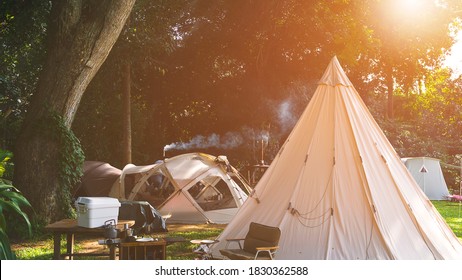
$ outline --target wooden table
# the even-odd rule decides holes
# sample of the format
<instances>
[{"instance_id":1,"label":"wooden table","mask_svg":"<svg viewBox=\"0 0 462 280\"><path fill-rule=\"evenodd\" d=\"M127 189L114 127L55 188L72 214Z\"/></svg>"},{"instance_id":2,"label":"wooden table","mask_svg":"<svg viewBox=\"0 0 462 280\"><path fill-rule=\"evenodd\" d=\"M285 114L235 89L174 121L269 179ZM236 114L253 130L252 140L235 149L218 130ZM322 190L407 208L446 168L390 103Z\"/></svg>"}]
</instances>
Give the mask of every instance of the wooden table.
<instances>
[{"instance_id":1,"label":"wooden table","mask_svg":"<svg viewBox=\"0 0 462 280\"><path fill-rule=\"evenodd\" d=\"M87 235L96 235L104 238L105 227L92 228L80 227L75 219L64 219L57 222L50 224L45 227L45 230L53 233L54 243L54 248L53 259L59 260L64 256L68 256L71 261L74 256L80 255L81 256L89 255L94 256L109 256L110 259L115 259L116 252L115 250L115 246L109 246L110 251L109 254L95 253L74 253L74 243L76 234ZM132 220L119 220L116 226L117 230L122 230L127 223L131 228L136 222ZM64 254L61 253L61 234L66 234L66 253Z\"/></svg>"},{"instance_id":2,"label":"wooden table","mask_svg":"<svg viewBox=\"0 0 462 280\"><path fill-rule=\"evenodd\" d=\"M127 242L122 242L114 246L119 246L119 260L166 260L166 249L167 241L162 238L152 238L148 241L141 241Z\"/></svg>"}]
</instances>

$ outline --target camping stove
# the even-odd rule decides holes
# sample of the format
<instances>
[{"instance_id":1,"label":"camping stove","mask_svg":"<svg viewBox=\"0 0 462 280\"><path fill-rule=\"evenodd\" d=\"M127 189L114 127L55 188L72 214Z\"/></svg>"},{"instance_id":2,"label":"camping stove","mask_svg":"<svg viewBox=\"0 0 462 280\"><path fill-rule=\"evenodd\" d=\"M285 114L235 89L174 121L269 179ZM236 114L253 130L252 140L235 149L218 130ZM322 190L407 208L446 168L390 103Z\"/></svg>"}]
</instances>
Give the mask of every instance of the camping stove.
<instances>
[{"instance_id":1,"label":"camping stove","mask_svg":"<svg viewBox=\"0 0 462 280\"><path fill-rule=\"evenodd\" d=\"M98 244L101 245L109 245L121 243L121 239L119 238L111 238L113 239L108 239L98 240Z\"/></svg>"}]
</instances>

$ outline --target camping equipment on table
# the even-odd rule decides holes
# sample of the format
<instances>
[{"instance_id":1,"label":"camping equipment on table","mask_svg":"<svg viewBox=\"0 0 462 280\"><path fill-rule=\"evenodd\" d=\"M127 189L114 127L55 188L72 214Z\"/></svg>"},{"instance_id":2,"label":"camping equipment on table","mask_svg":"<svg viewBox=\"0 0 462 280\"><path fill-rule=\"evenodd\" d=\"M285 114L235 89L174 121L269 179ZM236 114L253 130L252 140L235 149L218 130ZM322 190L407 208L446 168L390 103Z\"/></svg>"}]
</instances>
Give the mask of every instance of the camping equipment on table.
<instances>
[{"instance_id":1,"label":"camping equipment on table","mask_svg":"<svg viewBox=\"0 0 462 280\"><path fill-rule=\"evenodd\" d=\"M104 225L105 229L105 234L104 234L106 239L113 239L117 238L118 234L119 231L116 228L116 223L115 219L111 219L111 220L106 221Z\"/></svg>"},{"instance_id":2,"label":"camping equipment on table","mask_svg":"<svg viewBox=\"0 0 462 280\"><path fill-rule=\"evenodd\" d=\"M109 220L114 220L114 225L116 225L118 220L119 211L120 203L118 199L109 197L79 197L75 202L75 206L78 218L78 226L93 228L105 226L105 223Z\"/></svg>"},{"instance_id":3,"label":"camping equipment on table","mask_svg":"<svg viewBox=\"0 0 462 280\"><path fill-rule=\"evenodd\" d=\"M132 235L147 234L158 232L166 232L167 228L164 220L161 214L151 205L146 201L121 201L121 205L119 213L119 219L124 220L135 220L135 225L130 228L134 230L133 231Z\"/></svg>"}]
</instances>

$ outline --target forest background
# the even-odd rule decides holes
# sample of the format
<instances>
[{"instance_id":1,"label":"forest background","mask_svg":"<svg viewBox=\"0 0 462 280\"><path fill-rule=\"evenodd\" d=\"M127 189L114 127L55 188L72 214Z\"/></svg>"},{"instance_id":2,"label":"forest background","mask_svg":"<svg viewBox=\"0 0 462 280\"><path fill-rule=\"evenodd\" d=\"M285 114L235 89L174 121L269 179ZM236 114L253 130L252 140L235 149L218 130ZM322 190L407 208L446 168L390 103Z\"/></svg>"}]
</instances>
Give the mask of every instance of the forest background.
<instances>
[{"instance_id":1,"label":"forest background","mask_svg":"<svg viewBox=\"0 0 462 280\"><path fill-rule=\"evenodd\" d=\"M336 55L353 84L400 157L424 156L439 158L444 164L460 166L462 151L462 77L444 64L462 24L462 3L458 0L367 0L361 1L339 0L325 1L227 0L215 1L181 0L157 1L137 0L109 55L86 88L74 117L63 123L72 133L67 137L75 146L70 153L78 151L79 157L70 157L69 161L96 160L121 168L129 162L137 165L152 164L157 160L187 152L196 151L225 156L239 169L262 162L270 163L315 91L318 81L331 58ZM0 149L14 151L11 163L20 167L26 157L15 158L21 153L19 138L39 86L42 72L47 71L46 58L53 55L48 38L52 32L53 8L59 1L21 1L7 0L0 3L0 47L2 55L0 62ZM46 188L45 183L21 176L16 185L40 212L40 197L34 195L35 189ZM459 169L443 166L449 187L454 192L459 189ZM79 2L82 17L100 17L90 0ZM65 160L32 153L27 155L33 163ZM14 176L12 169L5 175L13 180ZM46 176L59 176L48 169ZM101 6L112 1L103 0ZM48 221L58 217L48 217ZM41 130L47 131L46 125Z\"/></svg>"}]
</instances>

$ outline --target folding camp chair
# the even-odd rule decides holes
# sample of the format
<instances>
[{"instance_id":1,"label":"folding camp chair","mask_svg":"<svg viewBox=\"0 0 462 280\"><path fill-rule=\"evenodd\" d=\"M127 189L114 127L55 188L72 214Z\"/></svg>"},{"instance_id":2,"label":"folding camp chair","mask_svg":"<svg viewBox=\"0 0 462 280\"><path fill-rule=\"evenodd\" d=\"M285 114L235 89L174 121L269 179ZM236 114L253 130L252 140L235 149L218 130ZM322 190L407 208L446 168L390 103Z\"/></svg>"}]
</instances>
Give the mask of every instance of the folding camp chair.
<instances>
[{"instance_id":1,"label":"folding camp chair","mask_svg":"<svg viewBox=\"0 0 462 280\"><path fill-rule=\"evenodd\" d=\"M251 222L248 233L245 238L231 239L226 239L227 242L225 248L220 250L220 253L230 259L239 260L265 260L263 259L272 260L279 246L278 245L281 233L280 228L259 224L260 223ZM239 244L239 249L229 249L229 245L233 243L233 242ZM243 246L241 245L241 241L243 241Z\"/></svg>"}]
</instances>

